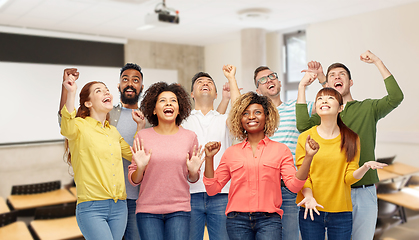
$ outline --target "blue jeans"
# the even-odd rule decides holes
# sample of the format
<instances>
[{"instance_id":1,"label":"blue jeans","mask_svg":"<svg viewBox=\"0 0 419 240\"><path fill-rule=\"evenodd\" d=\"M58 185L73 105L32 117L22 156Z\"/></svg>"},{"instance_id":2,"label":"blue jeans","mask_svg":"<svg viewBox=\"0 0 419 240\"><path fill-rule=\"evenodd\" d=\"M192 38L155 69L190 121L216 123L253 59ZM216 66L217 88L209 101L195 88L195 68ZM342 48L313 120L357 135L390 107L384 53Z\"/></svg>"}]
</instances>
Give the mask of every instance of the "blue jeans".
<instances>
[{"instance_id":1,"label":"blue jeans","mask_svg":"<svg viewBox=\"0 0 419 240\"><path fill-rule=\"evenodd\" d=\"M313 211L314 221L312 221L309 215L304 220L304 214L305 208L301 207L300 209L299 216L300 231L303 240L324 240L326 231L327 229L327 240L351 240L352 224L352 212L340 212L336 213L326 212L319 211L321 215L318 215Z\"/></svg>"},{"instance_id":2,"label":"blue jeans","mask_svg":"<svg viewBox=\"0 0 419 240\"><path fill-rule=\"evenodd\" d=\"M255 212L253 213L231 212L227 214L227 230L230 240L277 240L282 238L282 227L281 218L278 213L271 213Z\"/></svg>"},{"instance_id":3,"label":"blue jeans","mask_svg":"<svg viewBox=\"0 0 419 240\"><path fill-rule=\"evenodd\" d=\"M176 212L165 214L136 213L137 223L140 234L141 239L146 240L184 240L189 238L190 216L190 212L181 212Z\"/></svg>"},{"instance_id":4,"label":"blue jeans","mask_svg":"<svg viewBox=\"0 0 419 240\"><path fill-rule=\"evenodd\" d=\"M127 199L128 216L127 217L127 224L124 235L125 240L140 240L139 231L137 225L135 210L136 212L136 200L132 199Z\"/></svg>"},{"instance_id":5,"label":"blue jeans","mask_svg":"<svg viewBox=\"0 0 419 240\"><path fill-rule=\"evenodd\" d=\"M226 228L226 217L225 212L228 201L228 194L220 193L214 196L210 196L205 192L197 193L191 194L191 220L189 240L203 240L204 231L205 223L208 229L209 239L218 240L228 240L228 236Z\"/></svg>"},{"instance_id":6,"label":"blue jeans","mask_svg":"<svg viewBox=\"0 0 419 240\"><path fill-rule=\"evenodd\" d=\"M284 212L282 218L282 240L299 240L299 231L298 216L299 208L296 203L297 193L292 193L289 189L285 187L281 187L282 197L282 203L281 208Z\"/></svg>"},{"instance_id":7,"label":"blue jeans","mask_svg":"<svg viewBox=\"0 0 419 240\"><path fill-rule=\"evenodd\" d=\"M119 200L115 203L113 199L107 199L109 200L90 201L79 203L76 208L76 217L78 225L84 237L88 240L107 240L122 239L125 229L127 221L127 207L126 200Z\"/></svg>"},{"instance_id":8,"label":"blue jeans","mask_svg":"<svg viewBox=\"0 0 419 240\"><path fill-rule=\"evenodd\" d=\"M374 186L363 188L351 188L351 196L353 208L353 222L352 239L354 240L373 239L374 234L376 225L377 215L378 209L377 204L377 200L376 187Z\"/></svg>"}]
</instances>

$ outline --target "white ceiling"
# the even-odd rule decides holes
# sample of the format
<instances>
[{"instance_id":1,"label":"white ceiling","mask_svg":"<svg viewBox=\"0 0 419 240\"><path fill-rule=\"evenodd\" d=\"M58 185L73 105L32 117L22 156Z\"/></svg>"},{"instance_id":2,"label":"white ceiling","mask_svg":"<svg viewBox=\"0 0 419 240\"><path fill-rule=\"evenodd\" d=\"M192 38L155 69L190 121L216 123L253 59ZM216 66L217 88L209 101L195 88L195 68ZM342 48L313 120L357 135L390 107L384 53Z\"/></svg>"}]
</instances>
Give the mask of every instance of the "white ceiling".
<instances>
[{"instance_id":1,"label":"white ceiling","mask_svg":"<svg viewBox=\"0 0 419 240\"><path fill-rule=\"evenodd\" d=\"M419 1L419 0L167 0L165 6L178 10L180 18L180 25L169 24L165 27L158 27L141 31L136 29L145 24L144 20L146 13L152 13L156 6L163 0L8 0L0 9L0 27L12 27L45 30L129 39L137 39L162 42L197 45L201 46L223 42L239 38L241 29L253 27L261 27L269 31L281 31L304 26L310 23L319 22L396 6ZM238 14L244 10L257 8L268 12L268 19L242 20Z\"/></svg>"}]
</instances>

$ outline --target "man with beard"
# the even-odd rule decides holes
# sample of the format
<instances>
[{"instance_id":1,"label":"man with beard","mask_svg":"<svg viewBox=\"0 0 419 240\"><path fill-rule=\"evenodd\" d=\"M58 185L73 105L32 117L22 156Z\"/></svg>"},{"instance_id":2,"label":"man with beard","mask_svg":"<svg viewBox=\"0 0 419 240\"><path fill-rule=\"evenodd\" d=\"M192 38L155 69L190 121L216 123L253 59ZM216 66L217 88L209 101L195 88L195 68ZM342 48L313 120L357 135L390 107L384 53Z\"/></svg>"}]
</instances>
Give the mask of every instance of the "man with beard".
<instances>
[{"instance_id":1,"label":"man with beard","mask_svg":"<svg viewBox=\"0 0 419 240\"><path fill-rule=\"evenodd\" d=\"M120 103L114 106L110 113L110 117L109 121L111 125L115 126L121 135L128 144L132 147L135 134L137 131L137 125L132 116L134 113L143 120L142 128L144 128L146 121L141 112L133 110L139 109L138 102L142 91L144 87L143 82L143 74L141 71L141 67L133 63L127 63L120 71L120 79L118 85L118 89L120 93ZM128 180L128 167L131 163L131 162L123 158L123 163L125 179L125 183L127 196L128 218L127 224L124 236L125 240L136 240L140 239L136 221L136 217L135 213L136 207L136 200L139 194L139 187L133 187ZM73 75L77 77L79 74L75 68L74 68L64 70L64 80L66 75ZM63 87L60 104L60 110L65 103L67 96L67 91Z\"/></svg>"},{"instance_id":2,"label":"man with beard","mask_svg":"<svg viewBox=\"0 0 419 240\"><path fill-rule=\"evenodd\" d=\"M359 165L361 166L368 161L375 160L376 128L378 120L384 117L397 107L402 101L404 96L394 77L378 57L368 50L360 56L360 60L367 63L376 65L376 66L383 78L388 95L380 99L366 99L362 101L354 100L350 90L354 82L351 77L349 69L343 63L335 63L329 66L326 75L324 75L321 63L313 61L308 64L308 72L316 73L323 86L336 89L343 97L344 108L340 115L343 122L352 130L359 135L361 147ZM351 196L353 208L353 218L352 239L356 240L373 239L377 217L377 200L375 183L379 181L377 171L370 169L359 181L351 186ZM308 116L305 101L305 87L311 84L301 82L299 86L298 103L296 106L297 118L297 126L300 132L307 130L313 126L320 124L320 117L316 114L310 117Z\"/></svg>"}]
</instances>

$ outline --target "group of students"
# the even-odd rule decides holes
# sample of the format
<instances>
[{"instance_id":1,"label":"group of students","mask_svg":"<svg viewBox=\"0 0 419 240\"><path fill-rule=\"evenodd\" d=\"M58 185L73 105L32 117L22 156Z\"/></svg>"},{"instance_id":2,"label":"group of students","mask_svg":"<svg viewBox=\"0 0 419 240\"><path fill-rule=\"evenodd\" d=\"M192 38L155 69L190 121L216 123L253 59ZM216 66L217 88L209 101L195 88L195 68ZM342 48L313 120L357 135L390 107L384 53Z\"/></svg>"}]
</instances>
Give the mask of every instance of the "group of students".
<instances>
[{"instance_id":1,"label":"group of students","mask_svg":"<svg viewBox=\"0 0 419 240\"><path fill-rule=\"evenodd\" d=\"M80 107L76 112L74 104L78 74L76 69L65 69L61 102L61 134L66 137L69 162L73 168L78 200L76 215L79 227L86 239L158 239L202 239L205 225L208 229L210 239L298 239L300 232L302 239L327 239L372 239L377 215L375 183L379 181L375 169L386 166L374 160L376 122L402 103L403 95L395 80L379 58L369 51L361 55L361 61L375 64L384 78L388 95L380 99L357 101L352 98L350 91L353 82L348 68L340 63L332 64L324 75L320 62L310 62L300 83L298 99L282 102L280 96L281 85L277 75L267 67L256 68L254 77L256 91L241 95L235 77L236 68L230 64L222 67L228 82L223 88L223 98L217 110L213 107L217 94L215 83L208 73L198 73L192 79L191 96L196 104L193 111L188 93L179 84L155 83L148 88L138 110L138 99L143 89L141 68L135 64L128 64L121 69L119 88L122 103L112 107L112 95L102 82L89 82L80 91ZM305 102L305 90L317 78L324 88L319 91L313 104ZM131 125L129 135L124 131L124 137L119 133L121 124ZM231 146L231 136L242 142ZM230 114L225 114L229 100L232 104Z\"/></svg>"}]
</instances>

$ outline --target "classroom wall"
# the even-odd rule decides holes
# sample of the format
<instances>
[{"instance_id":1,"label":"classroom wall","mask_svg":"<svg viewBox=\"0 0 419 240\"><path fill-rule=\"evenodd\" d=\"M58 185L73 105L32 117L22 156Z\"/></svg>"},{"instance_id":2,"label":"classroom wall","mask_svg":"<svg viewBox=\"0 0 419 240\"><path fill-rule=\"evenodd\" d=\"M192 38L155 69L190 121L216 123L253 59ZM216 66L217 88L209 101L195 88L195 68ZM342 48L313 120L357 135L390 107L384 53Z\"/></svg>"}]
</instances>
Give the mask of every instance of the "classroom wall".
<instances>
[{"instance_id":1,"label":"classroom wall","mask_svg":"<svg viewBox=\"0 0 419 240\"><path fill-rule=\"evenodd\" d=\"M72 178L69 173L68 165L63 160L64 146L63 142L56 142L54 143L32 144L5 146L0 146L0 196L6 199L10 194L12 185L18 185L57 180L61 180L63 185L71 182ZM165 69L168 74L157 77L153 75L149 77L153 82L160 81L164 81L168 78L173 79L172 74L173 70L177 71L178 76L177 80L190 92L190 80L195 73L204 70L204 47L141 41L133 41L129 40L125 47L125 62L134 62L139 64L142 68L151 70L156 69ZM147 80L147 75L145 71L145 76L144 80L146 85L150 84ZM57 107L59 103L59 94L56 99L50 101L56 101ZM107 85L112 88L112 83ZM115 87L117 83L115 78Z\"/></svg>"}]
</instances>

